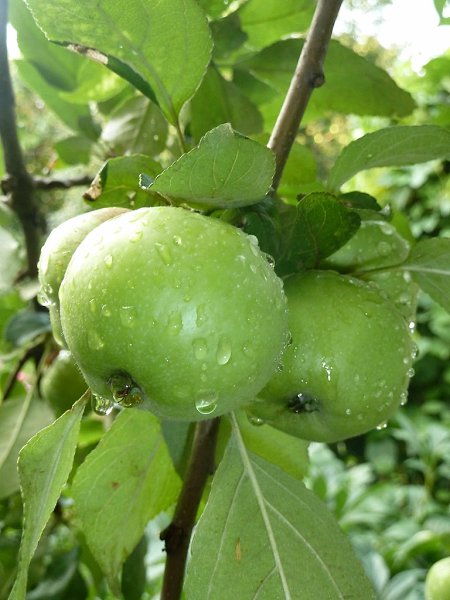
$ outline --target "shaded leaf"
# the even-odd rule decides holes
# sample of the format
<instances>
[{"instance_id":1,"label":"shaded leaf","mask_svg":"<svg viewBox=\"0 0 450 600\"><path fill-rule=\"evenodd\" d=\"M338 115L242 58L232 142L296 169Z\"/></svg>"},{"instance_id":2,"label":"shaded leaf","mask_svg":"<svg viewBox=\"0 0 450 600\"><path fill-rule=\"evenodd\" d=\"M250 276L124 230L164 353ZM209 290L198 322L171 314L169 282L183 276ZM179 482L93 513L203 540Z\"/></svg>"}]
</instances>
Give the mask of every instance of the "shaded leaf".
<instances>
[{"instance_id":1,"label":"shaded leaf","mask_svg":"<svg viewBox=\"0 0 450 600\"><path fill-rule=\"evenodd\" d=\"M241 133L246 135L261 132L263 125L263 120L257 108L235 84L223 78L221 74L214 68L210 67L199 89L191 102L191 127L193 136L197 141L208 131L223 123L230 123L233 128Z\"/></svg>"},{"instance_id":2,"label":"shaded leaf","mask_svg":"<svg viewBox=\"0 0 450 600\"><path fill-rule=\"evenodd\" d=\"M424 291L428 294L448 312L450 313L450 238L433 238L419 241L412 249L409 257L406 263L402 266L420 286Z\"/></svg>"},{"instance_id":3,"label":"shaded leaf","mask_svg":"<svg viewBox=\"0 0 450 600\"><path fill-rule=\"evenodd\" d=\"M308 0L274 0L249 0L238 11L242 28L248 37L248 44L254 48L263 48L285 36L295 33L297 34L305 32L309 27L314 10L314 4Z\"/></svg>"},{"instance_id":4,"label":"shaded leaf","mask_svg":"<svg viewBox=\"0 0 450 600\"><path fill-rule=\"evenodd\" d=\"M51 331L50 321L48 312L36 312L30 309L26 309L13 316L6 326L4 335L7 341L17 347L21 346L31 341L40 335Z\"/></svg>"},{"instance_id":5,"label":"shaded leaf","mask_svg":"<svg viewBox=\"0 0 450 600\"><path fill-rule=\"evenodd\" d=\"M335 197L330 194L317 192L310 194L299 201L296 207L287 207L282 216L284 223L284 234L282 240L283 245L281 259L277 264L277 273L286 274L317 266L320 261L333 253L347 242L358 230L360 223L360 216L355 212L348 209Z\"/></svg>"},{"instance_id":6,"label":"shaded leaf","mask_svg":"<svg viewBox=\"0 0 450 600\"><path fill-rule=\"evenodd\" d=\"M164 150L166 144L168 129L167 122L158 106L153 103L143 96L139 95L125 100L111 115L102 132L101 139L117 154L144 154L150 156L155 156Z\"/></svg>"},{"instance_id":7,"label":"shaded leaf","mask_svg":"<svg viewBox=\"0 0 450 600\"><path fill-rule=\"evenodd\" d=\"M214 58L226 56L230 54L240 47L247 40L247 35L242 31L237 13L232 13L227 16L217 21L212 21L210 24L211 31L214 41L213 56Z\"/></svg>"},{"instance_id":8,"label":"shaded leaf","mask_svg":"<svg viewBox=\"0 0 450 600\"><path fill-rule=\"evenodd\" d=\"M86 393L73 407L50 425L36 434L20 452L19 463L20 482L24 504L24 524L18 562L18 571L17 578L10 596L10 600L23 600L26 594L27 574L29 565L45 526L54 508L72 467L80 423L88 396Z\"/></svg>"},{"instance_id":9,"label":"shaded leaf","mask_svg":"<svg viewBox=\"0 0 450 600\"><path fill-rule=\"evenodd\" d=\"M303 122L307 122L330 111L368 115L394 115L403 116L411 113L415 105L411 95L397 86L388 73L335 40L331 40L324 64L326 84L315 90L311 97ZM279 92L275 99L261 107L266 123L266 130L270 130L277 116L288 87L304 42L296 38L277 42L253 56L242 60L235 65L236 69L247 71L267 85Z\"/></svg>"},{"instance_id":10,"label":"shaded leaf","mask_svg":"<svg viewBox=\"0 0 450 600\"><path fill-rule=\"evenodd\" d=\"M0 498L5 498L19 489L19 475L17 469L17 460L21 449L35 433L53 421L54 416L49 406L31 392L25 398L21 397L10 399L0 405Z\"/></svg>"},{"instance_id":11,"label":"shaded leaf","mask_svg":"<svg viewBox=\"0 0 450 600\"><path fill-rule=\"evenodd\" d=\"M90 187L84 195L84 199L92 203L96 208L114 206L135 208L153 204L155 200L154 194L143 192L139 182L140 174L145 170L155 175L161 170L161 166L148 156L138 154L129 156L124 156L108 160L95 177Z\"/></svg>"},{"instance_id":12,"label":"shaded leaf","mask_svg":"<svg viewBox=\"0 0 450 600\"><path fill-rule=\"evenodd\" d=\"M266 147L233 131L229 124L223 124L207 133L200 141L199 145L188 153L183 155L158 176L150 189L174 199L195 204L225 208L249 205L259 202L270 188L275 168L275 161L272 152Z\"/></svg>"},{"instance_id":13,"label":"shaded leaf","mask_svg":"<svg viewBox=\"0 0 450 600\"><path fill-rule=\"evenodd\" d=\"M429 161L435 159L450 157L450 131L434 125L424 125L420 126L396 126L383 129L367 134L353 142L343 149L330 172L328 186L332 189L339 189L342 184L360 171L376 167L398 166L414 164Z\"/></svg>"},{"instance_id":14,"label":"shaded leaf","mask_svg":"<svg viewBox=\"0 0 450 600\"><path fill-rule=\"evenodd\" d=\"M88 138L80 136L73 136L59 141L55 142L54 147L62 161L69 165L86 164L89 162L92 146L92 142Z\"/></svg>"},{"instance_id":15,"label":"shaded leaf","mask_svg":"<svg viewBox=\"0 0 450 600\"><path fill-rule=\"evenodd\" d=\"M235 427L234 436L214 478L208 503L195 530L186 582L186 599L225 600L231 598L259 598L263 600L305 598L376 598L354 554L349 542L325 506L299 481L291 477L273 465L246 451L239 432Z\"/></svg>"},{"instance_id":16,"label":"shaded leaf","mask_svg":"<svg viewBox=\"0 0 450 600\"><path fill-rule=\"evenodd\" d=\"M301 193L306 193L317 190L311 189L320 185L317 179L317 166L315 157L311 150L302 144L294 143L292 147L285 165L278 191L279 195L291 198L295 198Z\"/></svg>"},{"instance_id":17,"label":"shaded leaf","mask_svg":"<svg viewBox=\"0 0 450 600\"><path fill-rule=\"evenodd\" d=\"M212 45L206 19L201 9L194 0L166 0L162 2L143 3L139 0L129 0L125 11L121 1L101 0L88 0L75 4L70 0L60 0L56 3L49 0L28 0L27 3L39 25L51 40L57 42L106 65L151 98L155 98L166 116L172 123L176 123L181 106L193 95L203 76L210 58Z\"/></svg>"},{"instance_id":18,"label":"shaded leaf","mask_svg":"<svg viewBox=\"0 0 450 600\"><path fill-rule=\"evenodd\" d=\"M134 409L126 409L119 414L111 428L79 468L73 482L73 492L76 514L91 551L104 572L113 591L118 594L120 590L120 572L123 564L142 536L147 522L163 510L168 509L175 500L180 485L165 444L158 421L151 413ZM91 492L95 486L95 495Z\"/></svg>"}]
</instances>

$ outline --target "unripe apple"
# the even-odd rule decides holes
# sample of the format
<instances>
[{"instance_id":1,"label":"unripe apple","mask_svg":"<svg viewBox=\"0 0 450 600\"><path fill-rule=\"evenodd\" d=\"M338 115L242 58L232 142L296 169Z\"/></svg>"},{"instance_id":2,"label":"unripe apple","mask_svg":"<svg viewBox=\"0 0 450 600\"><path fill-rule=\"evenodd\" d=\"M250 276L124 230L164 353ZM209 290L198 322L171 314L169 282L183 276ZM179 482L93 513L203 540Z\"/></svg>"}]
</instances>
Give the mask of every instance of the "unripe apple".
<instances>
[{"instance_id":1,"label":"unripe apple","mask_svg":"<svg viewBox=\"0 0 450 600\"><path fill-rule=\"evenodd\" d=\"M95 228L76 249L60 287L61 321L66 341L93 392L101 398L128 406L139 403L164 419L200 420L228 412L248 401L265 385L277 366L287 338L287 309L281 282L259 248L256 239L228 224L183 208L152 207L124 214Z\"/></svg>"},{"instance_id":2,"label":"unripe apple","mask_svg":"<svg viewBox=\"0 0 450 600\"><path fill-rule=\"evenodd\" d=\"M61 346L65 345L60 323L58 291L68 264L75 250L86 235L101 223L126 211L128 209L112 207L104 208L81 214L69 219L57 227L51 232L42 248L38 265L40 289L38 298L40 303L48 307L49 311L53 334L56 340Z\"/></svg>"},{"instance_id":3,"label":"unripe apple","mask_svg":"<svg viewBox=\"0 0 450 600\"><path fill-rule=\"evenodd\" d=\"M59 416L73 405L87 389L87 385L70 352L63 348L44 373L41 380L40 385L41 394L49 403L55 412L56 416Z\"/></svg>"},{"instance_id":4,"label":"unripe apple","mask_svg":"<svg viewBox=\"0 0 450 600\"><path fill-rule=\"evenodd\" d=\"M289 321L292 342L284 354L281 369L274 375L249 408L252 415L273 426L304 439L325 442L334 442L361 434L386 422L400 404L405 402L414 349L407 323L391 301L381 296L375 286L332 271L310 271L290 277L285 283L285 291L288 299Z\"/></svg>"},{"instance_id":5,"label":"unripe apple","mask_svg":"<svg viewBox=\"0 0 450 600\"><path fill-rule=\"evenodd\" d=\"M425 600L450 600L450 557L447 557L438 561L432 565L427 574L425 584Z\"/></svg>"}]
</instances>

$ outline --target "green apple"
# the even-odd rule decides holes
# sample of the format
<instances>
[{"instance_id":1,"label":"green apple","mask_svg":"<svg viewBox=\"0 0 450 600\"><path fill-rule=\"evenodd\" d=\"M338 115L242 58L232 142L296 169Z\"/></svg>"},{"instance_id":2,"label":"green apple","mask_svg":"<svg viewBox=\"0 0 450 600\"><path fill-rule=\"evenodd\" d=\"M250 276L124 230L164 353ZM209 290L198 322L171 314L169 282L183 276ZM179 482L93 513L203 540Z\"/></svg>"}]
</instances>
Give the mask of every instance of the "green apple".
<instances>
[{"instance_id":1,"label":"green apple","mask_svg":"<svg viewBox=\"0 0 450 600\"><path fill-rule=\"evenodd\" d=\"M73 255L60 288L61 321L65 339L92 391L101 399L118 402L125 406L140 404L163 419L199 420L223 414L247 402L265 385L276 368L287 339L287 309L281 281L259 248L255 238L226 223L183 208L153 206L126 213L97 227L82 242Z\"/></svg>"},{"instance_id":2,"label":"green apple","mask_svg":"<svg viewBox=\"0 0 450 600\"><path fill-rule=\"evenodd\" d=\"M400 404L405 402L414 349L407 323L391 302L380 295L376 288L357 279L330 271L311 271L291 276L285 283L285 291L288 299L289 321L292 342L285 352L280 370L272 378L248 409L252 416L286 432L304 439L325 442L333 442L361 434L385 422Z\"/></svg>"},{"instance_id":3,"label":"green apple","mask_svg":"<svg viewBox=\"0 0 450 600\"><path fill-rule=\"evenodd\" d=\"M427 574L425 584L425 600L450 600L450 557L447 557L438 561L432 565Z\"/></svg>"},{"instance_id":4,"label":"green apple","mask_svg":"<svg viewBox=\"0 0 450 600\"><path fill-rule=\"evenodd\" d=\"M101 223L125 212L128 209L111 207L100 209L78 215L66 221L57 227L51 232L42 248L38 265L40 289L38 298L40 303L48 307L53 332L55 339L61 346L65 345L60 323L58 291L68 264L75 250L86 235Z\"/></svg>"},{"instance_id":5,"label":"green apple","mask_svg":"<svg viewBox=\"0 0 450 600\"><path fill-rule=\"evenodd\" d=\"M64 412L72 407L72 406L82 395L87 390L87 385L70 352L62 348L57 356L43 374L40 384L40 390L43 398L47 400L55 411L56 416L60 416Z\"/></svg>"}]
</instances>

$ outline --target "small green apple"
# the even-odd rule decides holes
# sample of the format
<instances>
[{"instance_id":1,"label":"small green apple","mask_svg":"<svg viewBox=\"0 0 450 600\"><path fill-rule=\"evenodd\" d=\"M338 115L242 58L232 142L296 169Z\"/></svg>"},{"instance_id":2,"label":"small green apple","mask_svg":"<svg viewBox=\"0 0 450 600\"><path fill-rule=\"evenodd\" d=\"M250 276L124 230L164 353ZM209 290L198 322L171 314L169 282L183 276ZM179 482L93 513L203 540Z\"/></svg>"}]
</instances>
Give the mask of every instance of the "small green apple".
<instances>
[{"instance_id":1,"label":"small green apple","mask_svg":"<svg viewBox=\"0 0 450 600\"><path fill-rule=\"evenodd\" d=\"M42 395L50 404L55 412L56 416L60 416L64 412L72 407L72 406L82 395L87 390L87 385L70 352L62 348L57 356L43 374L40 384L40 390Z\"/></svg>"},{"instance_id":2,"label":"small green apple","mask_svg":"<svg viewBox=\"0 0 450 600\"><path fill-rule=\"evenodd\" d=\"M250 414L275 427L304 439L325 442L335 442L363 433L385 422L400 404L405 402L414 349L407 323L391 302L380 295L375 286L332 271L311 271L291 276L284 284L288 300L289 322L292 342L284 354L281 368L248 408Z\"/></svg>"},{"instance_id":3,"label":"small green apple","mask_svg":"<svg viewBox=\"0 0 450 600\"><path fill-rule=\"evenodd\" d=\"M427 574L425 584L425 600L450 600L450 557L447 557L438 561L432 565Z\"/></svg>"},{"instance_id":4,"label":"small green apple","mask_svg":"<svg viewBox=\"0 0 450 600\"><path fill-rule=\"evenodd\" d=\"M96 210L81 214L69 219L54 229L50 234L41 250L38 268L40 290L38 298L40 303L48 307L49 311L53 334L58 344L64 346L65 344L60 321L58 292L68 264L75 250L86 235L101 223L125 212L128 209L111 207Z\"/></svg>"},{"instance_id":5,"label":"small green apple","mask_svg":"<svg viewBox=\"0 0 450 600\"><path fill-rule=\"evenodd\" d=\"M97 227L80 244L69 263L60 289L61 323L67 344L93 392L101 398L129 406L139 402L163 419L199 420L226 413L247 402L265 385L277 366L287 338L287 309L281 281L259 248L255 238L224 222L182 208L152 207L126 213Z\"/></svg>"}]
</instances>

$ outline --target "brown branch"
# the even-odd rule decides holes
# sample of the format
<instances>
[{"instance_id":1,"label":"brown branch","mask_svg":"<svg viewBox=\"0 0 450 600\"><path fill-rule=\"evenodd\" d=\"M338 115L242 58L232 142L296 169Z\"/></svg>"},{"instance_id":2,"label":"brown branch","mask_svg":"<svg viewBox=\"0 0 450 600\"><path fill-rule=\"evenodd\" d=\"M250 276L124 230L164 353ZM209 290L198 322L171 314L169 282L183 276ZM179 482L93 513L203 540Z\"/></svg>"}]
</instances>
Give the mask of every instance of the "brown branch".
<instances>
[{"instance_id":1,"label":"brown branch","mask_svg":"<svg viewBox=\"0 0 450 600\"><path fill-rule=\"evenodd\" d=\"M318 0L313 19L286 96L269 141L267 145L274 152L276 159L276 170L272 186L273 192L277 190L287 158L298 131L300 123L314 89L324 84L325 80L323 69L323 64L334 25L343 0Z\"/></svg>"},{"instance_id":2,"label":"brown branch","mask_svg":"<svg viewBox=\"0 0 450 600\"><path fill-rule=\"evenodd\" d=\"M33 179L34 185L36 189L48 190L55 189L68 189L73 187L82 186L90 186L94 178L94 175L81 175L77 177L71 177L64 179L55 179L48 177L34 177Z\"/></svg>"},{"instance_id":3,"label":"brown branch","mask_svg":"<svg viewBox=\"0 0 450 600\"><path fill-rule=\"evenodd\" d=\"M34 193L33 180L27 171L17 132L15 109L15 101L9 68L7 46L8 0L0 0L0 138L3 148L5 168L10 184L10 206L17 215L21 223L24 232L27 255L27 270L30 277L37 277L37 264L39 257L41 245L41 237L44 227L44 223Z\"/></svg>"},{"instance_id":4,"label":"brown branch","mask_svg":"<svg viewBox=\"0 0 450 600\"><path fill-rule=\"evenodd\" d=\"M168 527L161 533L160 538L165 541L165 549L167 553L162 592L160 596L161 600L177 600L181 598L187 555L192 531L205 485L208 478L214 472L214 454L217 438L219 423L219 419L199 422L196 427L190 458L181 492L177 503L172 521Z\"/></svg>"}]
</instances>

